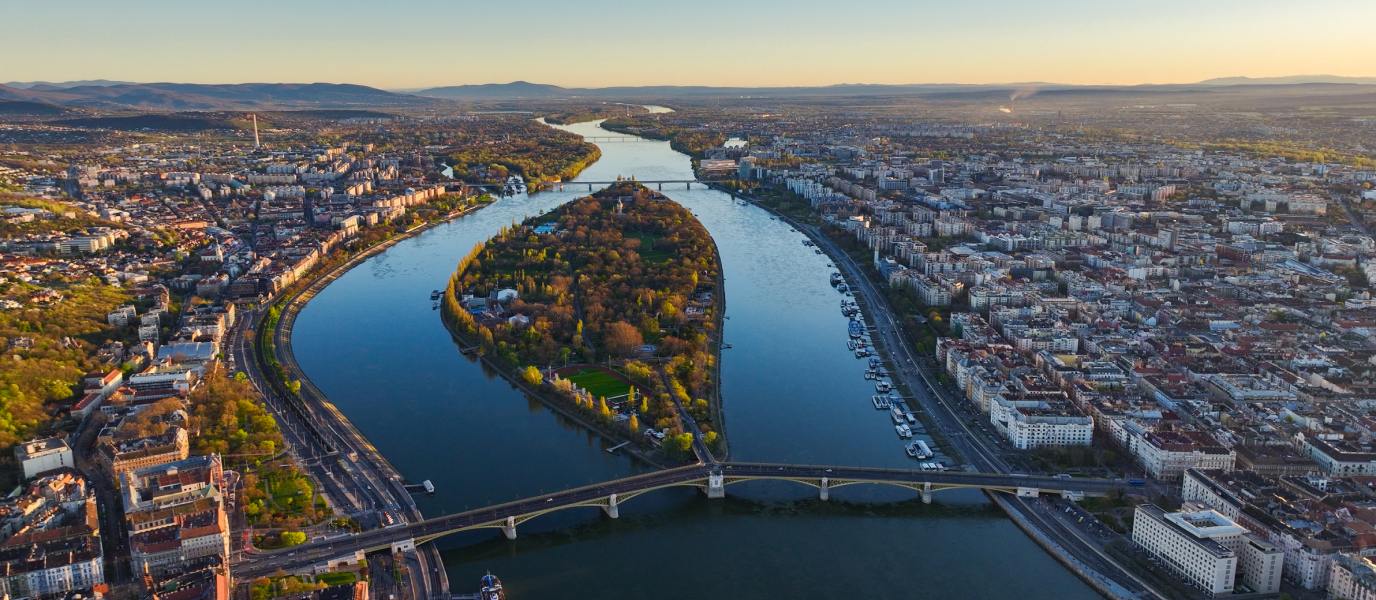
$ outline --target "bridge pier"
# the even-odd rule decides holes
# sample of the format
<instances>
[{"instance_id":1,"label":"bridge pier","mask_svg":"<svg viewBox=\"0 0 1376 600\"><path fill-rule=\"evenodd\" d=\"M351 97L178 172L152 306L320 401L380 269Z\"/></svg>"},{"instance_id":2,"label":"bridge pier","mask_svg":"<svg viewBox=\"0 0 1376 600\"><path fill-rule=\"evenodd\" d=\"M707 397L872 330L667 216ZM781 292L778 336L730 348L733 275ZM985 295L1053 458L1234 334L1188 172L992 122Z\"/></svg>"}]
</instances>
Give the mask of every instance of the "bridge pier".
<instances>
[{"instance_id":1,"label":"bridge pier","mask_svg":"<svg viewBox=\"0 0 1376 600\"><path fill-rule=\"evenodd\" d=\"M507 539L512 540L516 539L517 535L515 525L515 521L514 517L507 517L505 525L501 526L503 532Z\"/></svg>"},{"instance_id":2,"label":"bridge pier","mask_svg":"<svg viewBox=\"0 0 1376 600\"><path fill-rule=\"evenodd\" d=\"M829 478L824 477L820 479L819 491L819 496L821 500L825 501L829 499Z\"/></svg>"},{"instance_id":3,"label":"bridge pier","mask_svg":"<svg viewBox=\"0 0 1376 600\"><path fill-rule=\"evenodd\" d=\"M615 519L619 517L619 513L617 495L614 493L608 497L608 505L602 508L610 518Z\"/></svg>"},{"instance_id":4,"label":"bridge pier","mask_svg":"<svg viewBox=\"0 0 1376 600\"><path fill-rule=\"evenodd\" d=\"M929 482L924 482L923 487L921 491L921 498L924 504L931 504L931 491L932 484Z\"/></svg>"},{"instance_id":5,"label":"bridge pier","mask_svg":"<svg viewBox=\"0 0 1376 600\"><path fill-rule=\"evenodd\" d=\"M710 474L708 480L708 484L706 491L708 498L724 498L725 494L724 485L724 476L720 474Z\"/></svg>"},{"instance_id":6,"label":"bridge pier","mask_svg":"<svg viewBox=\"0 0 1376 600\"><path fill-rule=\"evenodd\" d=\"M663 184L661 183L659 183L658 186L658 190L662 191L663 187L662 189Z\"/></svg>"}]
</instances>

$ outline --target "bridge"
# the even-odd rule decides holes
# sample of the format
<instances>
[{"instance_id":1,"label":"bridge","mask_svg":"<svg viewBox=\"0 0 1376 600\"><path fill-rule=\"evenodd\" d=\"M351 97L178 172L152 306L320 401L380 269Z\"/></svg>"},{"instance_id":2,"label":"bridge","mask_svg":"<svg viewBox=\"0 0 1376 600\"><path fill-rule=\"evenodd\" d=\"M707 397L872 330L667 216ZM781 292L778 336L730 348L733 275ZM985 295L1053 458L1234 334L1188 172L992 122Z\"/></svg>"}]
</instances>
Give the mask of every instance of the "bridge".
<instances>
[{"instance_id":1,"label":"bridge","mask_svg":"<svg viewBox=\"0 0 1376 600\"><path fill-rule=\"evenodd\" d=\"M683 179L649 180L632 180L608 181L548 182L540 183L535 187L563 190L565 186L573 187L587 185L590 192L596 186L608 186L629 181L639 183L646 186L657 185L658 189L662 190L664 184L684 184L686 189L692 189L692 185L696 184L710 188L712 183L719 183L723 180Z\"/></svg>"},{"instance_id":2,"label":"bridge","mask_svg":"<svg viewBox=\"0 0 1376 600\"><path fill-rule=\"evenodd\" d=\"M588 191L593 191L595 187L605 186L632 181L648 186L652 184L662 191L664 184L684 184L686 189L692 189L692 185L698 185L709 188L715 183L720 183L725 180L683 179L661 180L630 180L609 181L541 182L529 187L536 189L549 189L563 191L567 186L571 189L579 189L583 186L587 186ZM500 183L489 184L456 182L455 187L479 188L497 190L501 190L510 186Z\"/></svg>"},{"instance_id":3,"label":"bridge","mask_svg":"<svg viewBox=\"0 0 1376 600\"><path fill-rule=\"evenodd\" d=\"M280 568L290 570L298 565L314 564L357 552L382 550L407 551L420 544L457 532L488 528L501 530L508 538L515 539L517 525L548 513L580 507L598 507L612 518L618 518L620 504L646 492L673 487L694 487L702 490L708 498L724 498L725 486L745 481L768 480L790 481L817 488L821 499L827 500L831 489L854 484L882 484L907 488L919 492L924 502L930 502L933 491L967 488L993 490L1027 497L1050 492L1072 497L1107 495L1122 483L1116 480L1012 475L997 473L922 471L876 468L809 466L780 464L727 462L698 464L650 473L387 528L311 542L283 550L260 551L235 566L235 576L253 578L269 574Z\"/></svg>"}]
</instances>

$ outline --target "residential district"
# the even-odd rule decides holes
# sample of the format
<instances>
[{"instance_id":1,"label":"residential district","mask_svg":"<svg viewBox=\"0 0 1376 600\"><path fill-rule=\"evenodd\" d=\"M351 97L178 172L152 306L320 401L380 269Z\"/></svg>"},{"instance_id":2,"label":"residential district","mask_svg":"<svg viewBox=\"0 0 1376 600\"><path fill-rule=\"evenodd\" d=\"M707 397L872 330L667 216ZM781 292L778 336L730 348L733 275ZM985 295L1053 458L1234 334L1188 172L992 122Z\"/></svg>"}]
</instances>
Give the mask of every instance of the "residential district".
<instances>
[{"instance_id":1,"label":"residential district","mask_svg":"<svg viewBox=\"0 0 1376 600\"><path fill-rule=\"evenodd\" d=\"M1376 169L1348 161L1272 156L1246 148L1221 149L1149 136L1108 138L1020 123L915 122L882 118L732 117L702 109L675 116L686 131L721 133L715 146L693 149L701 176L796 221L815 225L882 282L944 395L977 417L1019 472L1120 478L1117 498L1081 500L1080 521L1128 569L1177 587L1184 597L1287 593L1376 600L1376 305L1367 282L1376 279L1376 243L1361 216L1376 203ZM443 159L456 149L425 132L466 128L469 119L416 124L423 134L411 147L353 142L268 149L246 141L197 144L185 138L89 148L78 157L11 151L2 264L5 311L23 317L6 340L6 363L66 349L84 353L95 366L41 403L52 425L10 424L8 431L30 433L14 445L16 488L0 505L0 591L12 597L142 596L170 600L227 599L236 585L228 565L240 555L404 519L401 508L369 522L334 475L295 462L307 441L275 434L284 409L271 402L266 424L233 426L223 443L210 443L209 398L250 368L234 349L245 312L261 310L343 256L480 203ZM377 558L360 556L243 583L255 600L284 596L345 600L399 593L379 576ZM97 287L119 290L94 344L75 334L53 339L37 324ZM659 127L638 115L607 126L634 134Z\"/></svg>"}]
</instances>

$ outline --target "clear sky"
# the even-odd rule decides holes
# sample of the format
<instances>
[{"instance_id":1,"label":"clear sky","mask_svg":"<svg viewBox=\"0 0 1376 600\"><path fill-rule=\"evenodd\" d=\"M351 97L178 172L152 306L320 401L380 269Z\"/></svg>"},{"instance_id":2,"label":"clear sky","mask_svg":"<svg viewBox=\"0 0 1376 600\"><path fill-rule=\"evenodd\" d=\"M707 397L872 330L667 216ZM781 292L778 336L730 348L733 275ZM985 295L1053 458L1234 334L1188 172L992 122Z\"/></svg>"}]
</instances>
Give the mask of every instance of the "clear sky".
<instances>
[{"instance_id":1,"label":"clear sky","mask_svg":"<svg viewBox=\"0 0 1376 600\"><path fill-rule=\"evenodd\" d=\"M586 0L578 3L566 0L228 0L10 0L0 3L0 81L100 79L205 83L284 82L356 83L390 89L527 80L573 87L628 85L784 86L847 83L981 83L1033 81L1114 84L1191 82L1214 77L1319 74L1376 77L1376 54L1370 27L1376 20L1376 0Z\"/></svg>"}]
</instances>

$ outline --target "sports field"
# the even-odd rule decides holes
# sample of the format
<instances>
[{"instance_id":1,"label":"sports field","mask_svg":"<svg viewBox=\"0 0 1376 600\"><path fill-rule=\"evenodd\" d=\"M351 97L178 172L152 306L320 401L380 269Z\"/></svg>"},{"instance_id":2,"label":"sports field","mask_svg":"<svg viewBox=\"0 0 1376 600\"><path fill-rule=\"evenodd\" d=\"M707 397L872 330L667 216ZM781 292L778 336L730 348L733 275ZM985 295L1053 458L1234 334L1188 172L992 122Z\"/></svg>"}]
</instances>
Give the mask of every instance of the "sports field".
<instances>
[{"instance_id":1,"label":"sports field","mask_svg":"<svg viewBox=\"0 0 1376 600\"><path fill-rule=\"evenodd\" d=\"M588 390L595 397L602 397L611 398L627 394L631 386L602 371L594 369L582 369L576 374L564 377L581 388Z\"/></svg>"}]
</instances>

